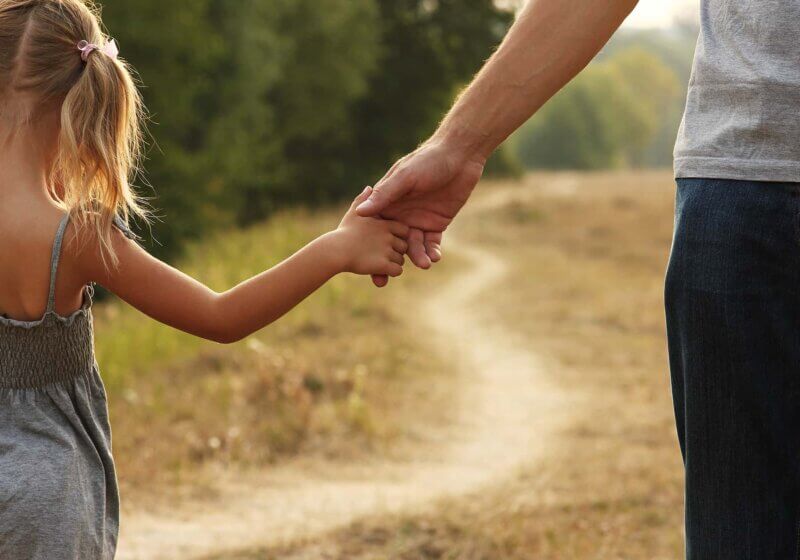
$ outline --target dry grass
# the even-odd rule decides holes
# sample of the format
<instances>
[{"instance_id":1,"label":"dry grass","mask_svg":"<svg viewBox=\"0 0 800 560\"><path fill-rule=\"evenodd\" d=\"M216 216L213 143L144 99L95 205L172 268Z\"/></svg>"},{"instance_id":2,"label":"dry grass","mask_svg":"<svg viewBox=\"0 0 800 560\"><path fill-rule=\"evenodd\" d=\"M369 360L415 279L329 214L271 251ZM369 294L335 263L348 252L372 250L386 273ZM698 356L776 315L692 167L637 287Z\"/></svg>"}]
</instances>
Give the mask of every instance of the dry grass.
<instances>
[{"instance_id":1,"label":"dry grass","mask_svg":"<svg viewBox=\"0 0 800 560\"><path fill-rule=\"evenodd\" d=\"M197 493L209 491L212 468L229 465L258 466L295 454L319 454L346 459L362 453L383 451L415 430L408 417L423 419L437 411L419 404L422 383L432 368L441 373L441 365L420 359L407 326L390 303L405 294L409 283L395 283L380 293L364 278L340 276L280 322L236 345L222 346L194 338L161 325L116 301L96 306L97 354L109 395L116 458L125 502L130 506L166 492ZM335 223L338 211L318 214L293 213L279 216L265 224L245 231L225 233L190 248L180 268L217 289L224 289L280 260Z\"/></svg>"},{"instance_id":2,"label":"dry grass","mask_svg":"<svg viewBox=\"0 0 800 560\"><path fill-rule=\"evenodd\" d=\"M459 224L463 237L493 248L513 262L513 272L503 287L486 294L487 321L500 321L513 328L521 344L527 344L541 355L553 377L579 399L576 422L561 435L561 445L542 464L529 466L512 479L473 495L446 501L424 514L365 520L340 531L280 549L264 550L225 558L232 559L490 559L670 559L682 557L682 472L672 417L663 320L663 278L671 239L674 187L669 172L626 173L535 175L526 179L517 199L488 215L474 217Z\"/></svg>"}]
</instances>

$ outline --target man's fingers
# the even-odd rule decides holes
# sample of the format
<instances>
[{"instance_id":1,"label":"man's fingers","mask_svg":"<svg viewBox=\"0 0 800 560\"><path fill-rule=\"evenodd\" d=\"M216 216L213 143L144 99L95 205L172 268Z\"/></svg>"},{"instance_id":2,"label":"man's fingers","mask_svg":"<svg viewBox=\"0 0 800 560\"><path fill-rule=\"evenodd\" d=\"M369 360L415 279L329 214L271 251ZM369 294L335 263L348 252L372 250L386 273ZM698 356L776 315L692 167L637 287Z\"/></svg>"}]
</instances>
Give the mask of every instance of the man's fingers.
<instances>
[{"instance_id":1,"label":"man's fingers","mask_svg":"<svg viewBox=\"0 0 800 560\"><path fill-rule=\"evenodd\" d=\"M395 162L376 185L381 185L387 181L397 170L400 166L403 160L404 159L400 159Z\"/></svg>"},{"instance_id":2,"label":"man's fingers","mask_svg":"<svg viewBox=\"0 0 800 560\"><path fill-rule=\"evenodd\" d=\"M433 263L437 263L441 261L442 257L442 253L440 245L434 243L428 244L426 243L425 247L426 249L426 253Z\"/></svg>"},{"instance_id":3,"label":"man's fingers","mask_svg":"<svg viewBox=\"0 0 800 560\"><path fill-rule=\"evenodd\" d=\"M409 230L408 241L408 254L413 263L418 267L424 269L430 268L431 264L431 260L427 254L424 243L424 235L422 231L418 229L413 228Z\"/></svg>"},{"instance_id":4,"label":"man's fingers","mask_svg":"<svg viewBox=\"0 0 800 560\"><path fill-rule=\"evenodd\" d=\"M372 275L372 280L375 286L379 288L382 288L388 285L389 279L388 275Z\"/></svg>"},{"instance_id":5,"label":"man's fingers","mask_svg":"<svg viewBox=\"0 0 800 560\"><path fill-rule=\"evenodd\" d=\"M440 262L442 255L441 245L442 239L442 232L425 232L424 237L424 241L426 253L433 263Z\"/></svg>"},{"instance_id":6,"label":"man's fingers","mask_svg":"<svg viewBox=\"0 0 800 560\"><path fill-rule=\"evenodd\" d=\"M439 231L429 231L424 233L425 241L430 243L441 244L443 237L443 232Z\"/></svg>"}]
</instances>

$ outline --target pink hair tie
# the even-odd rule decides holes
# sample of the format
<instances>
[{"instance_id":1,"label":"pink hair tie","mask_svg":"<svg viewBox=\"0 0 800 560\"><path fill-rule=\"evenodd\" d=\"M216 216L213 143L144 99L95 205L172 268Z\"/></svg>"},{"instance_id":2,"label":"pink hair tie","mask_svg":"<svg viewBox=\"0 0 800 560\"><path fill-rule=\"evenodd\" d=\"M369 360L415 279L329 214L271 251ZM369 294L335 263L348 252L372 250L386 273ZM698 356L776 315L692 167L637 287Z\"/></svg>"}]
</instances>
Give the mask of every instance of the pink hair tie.
<instances>
[{"instance_id":1,"label":"pink hair tie","mask_svg":"<svg viewBox=\"0 0 800 560\"><path fill-rule=\"evenodd\" d=\"M101 47L93 43L83 40L78 43L77 48L81 53L81 57L84 62L88 61L88 57L96 50L101 52L113 59L117 59L119 54L119 50L115 40L112 39L103 46Z\"/></svg>"}]
</instances>

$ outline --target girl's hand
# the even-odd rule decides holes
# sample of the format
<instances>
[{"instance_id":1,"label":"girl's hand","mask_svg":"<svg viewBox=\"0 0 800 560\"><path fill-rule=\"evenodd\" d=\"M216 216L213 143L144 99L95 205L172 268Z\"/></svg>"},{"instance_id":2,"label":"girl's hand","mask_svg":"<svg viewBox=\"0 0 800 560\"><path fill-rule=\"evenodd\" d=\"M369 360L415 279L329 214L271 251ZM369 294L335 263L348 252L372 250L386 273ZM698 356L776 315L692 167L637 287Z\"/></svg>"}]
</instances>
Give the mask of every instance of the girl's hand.
<instances>
[{"instance_id":1,"label":"girl's hand","mask_svg":"<svg viewBox=\"0 0 800 560\"><path fill-rule=\"evenodd\" d=\"M409 228L400 222L359 216L356 212L356 208L370 197L372 191L371 187L367 187L354 201L338 227L331 235L336 239L333 250L337 252L343 271L366 275L375 274L396 277L401 275L404 262L404 255L408 248L407 239Z\"/></svg>"}]
</instances>

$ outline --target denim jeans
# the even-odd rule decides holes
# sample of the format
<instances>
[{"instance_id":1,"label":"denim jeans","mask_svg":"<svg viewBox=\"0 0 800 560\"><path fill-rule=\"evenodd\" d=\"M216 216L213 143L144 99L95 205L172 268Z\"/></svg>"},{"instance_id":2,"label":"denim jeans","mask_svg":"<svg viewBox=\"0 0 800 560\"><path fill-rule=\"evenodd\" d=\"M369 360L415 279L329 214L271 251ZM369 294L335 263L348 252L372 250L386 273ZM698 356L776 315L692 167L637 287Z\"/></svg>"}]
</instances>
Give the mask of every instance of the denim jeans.
<instances>
[{"instance_id":1,"label":"denim jeans","mask_svg":"<svg viewBox=\"0 0 800 560\"><path fill-rule=\"evenodd\" d=\"M800 514L800 183L771 183L709 179L680 179L678 183L673 244L666 279L665 296L670 363L675 414L686 479L685 522L687 558L691 560L765 560L797 558Z\"/></svg>"}]
</instances>

